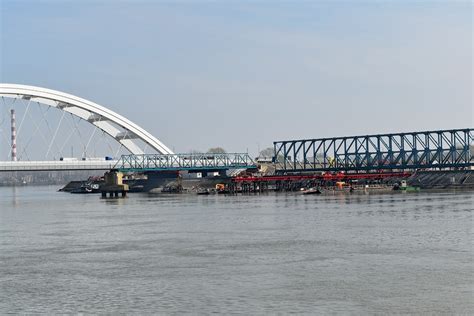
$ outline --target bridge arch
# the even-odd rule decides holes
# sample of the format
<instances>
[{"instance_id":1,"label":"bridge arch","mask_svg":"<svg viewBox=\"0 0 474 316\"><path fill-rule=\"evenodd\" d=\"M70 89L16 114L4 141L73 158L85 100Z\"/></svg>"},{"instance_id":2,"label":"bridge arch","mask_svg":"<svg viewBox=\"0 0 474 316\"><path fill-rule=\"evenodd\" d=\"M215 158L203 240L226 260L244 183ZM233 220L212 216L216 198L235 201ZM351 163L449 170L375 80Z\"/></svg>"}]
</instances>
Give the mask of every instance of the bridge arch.
<instances>
[{"instance_id":1,"label":"bridge arch","mask_svg":"<svg viewBox=\"0 0 474 316\"><path fill-rule=\"evenodd\" d=\"M140 140L145 143L152 149L162 154L174 154L171 150L158 139L136 124L126 118L107 108L91 101L66 93L50 89L27 85L0 83L0 97L17 98L25 99L47 105L69 113L82 119L97 127L123 145L131 154L143 154L144 152L138 145L136 141Z\"/></svg>"}]
</instances>

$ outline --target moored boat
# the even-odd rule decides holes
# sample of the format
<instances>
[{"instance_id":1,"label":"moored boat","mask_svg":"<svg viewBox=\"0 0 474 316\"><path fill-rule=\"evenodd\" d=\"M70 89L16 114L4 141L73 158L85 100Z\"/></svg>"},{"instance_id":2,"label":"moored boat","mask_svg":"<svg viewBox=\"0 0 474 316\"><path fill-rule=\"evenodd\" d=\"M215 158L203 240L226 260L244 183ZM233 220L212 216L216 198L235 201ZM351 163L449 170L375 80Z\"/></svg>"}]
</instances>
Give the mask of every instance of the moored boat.
<instances>
[{"instance_id":1,"label":"moored boat","mask_svg":"<svg viewBox=\"0 0 474 316\"><path fill-rule=\"evenodd\" d=\"M197 190L197 194L200 195L209 195L210 193L208 189L206 188L200 188Z\"/></svg>"},{"instance_id":2,"label":"moored boat","mask_svg":"<svg viewBox=\"0 0 474 316\"><path fill-rule=\"evenodd\" d=\"M320 189L319 188L313 187L314 188L310 188L302 191L302 194L307 195L316 194L320 194L322 193Z\"/></svg>"},{"instance_id":3,"label":"moored boat","mask_svg":"<svg viewBox=\"0 0 474 316\"><path fill-rule=\"evenodd\" d=\"M70 192L71 193L76 194L80 194L99 193L100 192L99 188L100 188L99 184L93 183L85 183L80 186L80 187L72 189Z\"/></svg>"}]
</instances>

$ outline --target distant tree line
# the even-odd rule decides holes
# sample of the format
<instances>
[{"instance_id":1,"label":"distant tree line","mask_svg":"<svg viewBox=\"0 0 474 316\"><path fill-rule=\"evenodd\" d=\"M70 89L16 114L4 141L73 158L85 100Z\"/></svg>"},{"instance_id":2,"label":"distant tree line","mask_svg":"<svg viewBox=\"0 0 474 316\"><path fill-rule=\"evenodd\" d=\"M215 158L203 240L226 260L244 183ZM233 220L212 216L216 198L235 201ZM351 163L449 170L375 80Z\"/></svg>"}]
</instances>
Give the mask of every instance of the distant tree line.
<instances>
[{"instance_id":1,"label":"distant tree line","mask_svg":"<svg viewBox=\"0 0 474 316\"><path fill-rule=\"evenodd\" d=\"M201 150L192 149L188 152L196 154L203 153L226 153L226 150L224 148L220 147L211 147L205 152Z\"/></svg>"}]
</instances>

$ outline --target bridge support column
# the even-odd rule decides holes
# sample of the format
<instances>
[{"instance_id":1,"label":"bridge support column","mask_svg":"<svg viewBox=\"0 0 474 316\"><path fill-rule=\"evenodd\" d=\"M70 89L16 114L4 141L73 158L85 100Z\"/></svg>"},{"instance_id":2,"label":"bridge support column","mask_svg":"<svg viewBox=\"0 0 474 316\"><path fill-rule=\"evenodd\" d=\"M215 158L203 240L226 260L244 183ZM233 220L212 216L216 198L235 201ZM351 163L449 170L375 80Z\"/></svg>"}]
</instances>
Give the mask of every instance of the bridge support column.
<instances>
[{"instance_id":1,"label":"bridge support column","mask_svg":"<svg viewBox=\"0 0 474 316\"><path fill-rule=\"evenodd\" d=\"M126 197L126 193L129 189L128 185L123 183L122 176L124 175L116 170L112 170L109 172L105 173L105 183L100 189L102 198L106 198L108 193L110 198L119 198L119 192L121 192L122 197Z\"/></svg>"}]
</instances>

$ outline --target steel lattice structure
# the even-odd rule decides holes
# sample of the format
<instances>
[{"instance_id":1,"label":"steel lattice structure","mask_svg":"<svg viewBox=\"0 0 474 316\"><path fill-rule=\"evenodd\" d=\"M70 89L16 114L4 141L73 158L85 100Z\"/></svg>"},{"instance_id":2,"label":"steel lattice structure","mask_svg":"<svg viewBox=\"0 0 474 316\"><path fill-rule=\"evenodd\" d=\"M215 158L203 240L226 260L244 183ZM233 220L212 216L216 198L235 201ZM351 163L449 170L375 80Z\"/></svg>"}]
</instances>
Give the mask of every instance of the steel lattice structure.
<instances>
[{"instance_id":1,"label":"steel lattice structure","mask_svg":"<svg viewBox=\"0 0 474 316\"><path fill-rule=\"evenodd\" d=\"M162 171L169 170L207 170L253 168L257 167L250 156L246 153L195 153L191 154L181 154L159 155L150 154L140 155L122 155L118 161L114 168L126 172Z\"/></svg>"},{"instance_id":2,"label":"steel lattice structure","mask_svg":"<svg viewBox=\"0 0 474 316\"><path fill-rule=\"evenodd\" d=\"M274 142L274 160L277 166L277 172L330 171L355 171L390 170L405 170L439 168L468 168L474 165L474 159L471 148L474 144L474 128L460 129L386 134L358 136L279 141Z\"/></svg>"}]
</instances>

